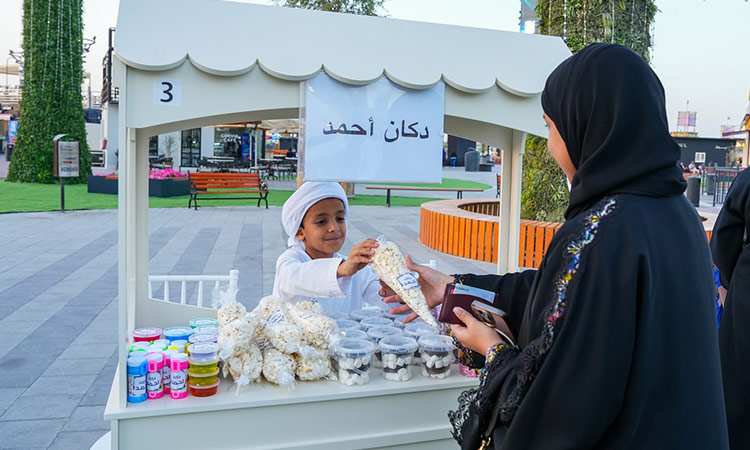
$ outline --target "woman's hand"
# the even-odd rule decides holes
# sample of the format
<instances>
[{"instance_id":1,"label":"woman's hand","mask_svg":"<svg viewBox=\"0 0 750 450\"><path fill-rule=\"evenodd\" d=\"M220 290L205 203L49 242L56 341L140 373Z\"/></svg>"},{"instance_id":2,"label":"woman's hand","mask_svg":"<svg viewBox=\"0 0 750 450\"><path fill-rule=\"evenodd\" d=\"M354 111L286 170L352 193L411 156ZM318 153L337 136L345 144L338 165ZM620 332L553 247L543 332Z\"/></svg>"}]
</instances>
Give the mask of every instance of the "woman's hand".
<instances>
[{"instance_id":1,"label":"woman's hand","mask_svg":"<svg viewBox=\"0 0 750 450\"><path fill-rule=\"evenodd\" d=\"M451 325L451 329L453 334L463 346L484 355L486 355L491 346L501 342L505 342L495 330L478 320L470 313L460 307L456 307L452 310L458 318L464 325ZM501 324L507 326L506 324Z\"/></svg>"},{"instance_id":2,"label":"woman's hand","mask_svg":"<svg viewBox=\"0 0 750 450\"><path fill-rule=\"evenodd\" d=\"M366 239L366 240L354 246L351 251L348 258L342 261L337 270L337 278L348 276L352 276L367 265L372 262L372 255L374 255L374 248L378 247L379 244L373 239Z\"/></svg>"},{"instance_id":3,"label":"woman's hand","mask_svg":"<svg viewBox=\"0 0 750 450\"><path fill-rule=\"evenodd\" d=\"M406 263L408 269L419 274L418 282L429 306L434 307L442 303L444 299L446 285L454 281L453 277L442 273L427 266L414 263L410 255L406 255ZM391 288L381 281L382 288L379 294L384 297L384 302L389 303L401 303L402 305L394 308L390 311L393 315L412 311L407 305L403 305L403 301L399 296L395 294ZM404 321L405 324L417 318L417 313L412 313Z\"/></svg>"}]
</instances>

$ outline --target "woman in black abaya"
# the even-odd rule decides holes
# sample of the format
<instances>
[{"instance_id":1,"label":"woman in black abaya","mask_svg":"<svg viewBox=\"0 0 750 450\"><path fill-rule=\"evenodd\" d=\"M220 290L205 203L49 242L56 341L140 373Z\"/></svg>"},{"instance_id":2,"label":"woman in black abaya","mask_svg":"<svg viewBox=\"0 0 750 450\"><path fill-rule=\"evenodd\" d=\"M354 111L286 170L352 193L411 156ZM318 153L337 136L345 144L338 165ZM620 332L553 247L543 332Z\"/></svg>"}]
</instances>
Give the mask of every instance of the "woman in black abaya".
<instances>
[{"instance_id":1,"label":"woman in black abaya","mask_svg":"<svg viewBox=\"0 0 750 450\"><path fill-rule=\"evenodd\" d=\"M750 169L746 169L737 176L728 193L724 204L715 224L711 242L711 248L714 262L719 270L721 283L727 291L723 314L719 330L720 351L730 443L732 449L750 449L750 365Z\"/></svg>"},{"instance_id":2,"label":"woman in black abaya","mask_svg":"<svg viewBox=\"0 0 750 450\"><path fill-rule=\"evenodd\" d=\"M683 195L685 183L677 166L680 151L668 132L662 84L640 56L621 46L595 43L562 63L549 77L541 100L550 131L549 150L573 184L565 222L553 239L539 269L504 275L446 275L409 261L431 305L441 304L446 283L455 281L498 292L497 307L508 313L507 326L517 338L517 345L510 345L464 310L455 309L465 326L452 326L453 333L464 346L486 356L479 388L465 392L459 400L459 410L449 413L457 441L465 449L488 448L522 450L589 449L727 449L727 437L716 331L711 256L698 215Z\"/></svg>"}]
</instances>

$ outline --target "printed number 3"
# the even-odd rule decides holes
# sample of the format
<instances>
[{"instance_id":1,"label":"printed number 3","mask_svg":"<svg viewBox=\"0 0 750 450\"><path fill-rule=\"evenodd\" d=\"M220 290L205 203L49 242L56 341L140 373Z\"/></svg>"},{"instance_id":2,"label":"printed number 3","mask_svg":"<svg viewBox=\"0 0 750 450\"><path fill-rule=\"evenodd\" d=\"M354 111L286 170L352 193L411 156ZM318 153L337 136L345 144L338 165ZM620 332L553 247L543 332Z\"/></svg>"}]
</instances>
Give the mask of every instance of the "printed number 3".
<instances>
[{"instance_id":1,"label":"printed number 3","mask_svg":"<svg viewBox=\"0 0 750 450\"><path fill-rule=\"evenodd\" d=\"M160 83L166 88L161 92L166 95L166 98L162 98L161 97L160 102L167 103L171 102L174 98L172 93L171 92L173 88L173 87L172 83L164 81Z\"/></svg>"}]
</instances>

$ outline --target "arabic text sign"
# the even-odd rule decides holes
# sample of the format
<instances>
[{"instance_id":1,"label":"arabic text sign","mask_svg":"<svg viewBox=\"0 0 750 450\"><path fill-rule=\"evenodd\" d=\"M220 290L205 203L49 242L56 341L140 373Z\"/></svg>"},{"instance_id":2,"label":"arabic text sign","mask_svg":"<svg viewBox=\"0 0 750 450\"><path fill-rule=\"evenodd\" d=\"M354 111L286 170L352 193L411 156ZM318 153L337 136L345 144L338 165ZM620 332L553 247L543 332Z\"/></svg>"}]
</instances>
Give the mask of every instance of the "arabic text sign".
<instances>
[{"instance_id":1,"label":"arabic text sign","mask_svg":"<svg viewBox=\"0 0 750 450\"><path fill-rule=\"evenodd\" d=\"M79 142L68 142L60 141L57 143L58 147L58 176L62 178L65 177L78 177L79 175L80 160L79 155Z\"/></svg>"},{"instance_id":2,"label":"arabic text sign","mask_svg":"<svg viewBox=\"0 0 750 450\"><path fill-rule=\"evenodd\" d=\"M366 182L440 182L442 173L442 152L445 87L442 81L432 88L423 90L410 90L394 84L384 77L367 86L352 86L337 82L322 72L307 82L305 87L304 148L304 180Z\"/></svg>"}]
</instances>

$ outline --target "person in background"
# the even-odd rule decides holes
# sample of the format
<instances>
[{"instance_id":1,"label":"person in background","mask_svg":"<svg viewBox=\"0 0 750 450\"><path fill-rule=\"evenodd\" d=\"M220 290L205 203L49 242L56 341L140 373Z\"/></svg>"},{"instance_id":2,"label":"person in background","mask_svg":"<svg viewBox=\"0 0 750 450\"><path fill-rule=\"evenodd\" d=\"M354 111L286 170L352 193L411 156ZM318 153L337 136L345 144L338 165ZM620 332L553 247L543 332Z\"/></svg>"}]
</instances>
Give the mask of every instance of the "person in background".
<instances>
[{"instance_id":1,"label":"person in background","mask_svg":"<svg viewBox=\"0 0 750 450\"><path fill-rule=\"evenodd\" d=\"M341 186L334 182L305 182L282 206L282 224L288 236L288 248L277 260L273 292L274 296L293 302L311 298L318 301L326 313L349 312L365 306L376 306L386 309L379 292L381 287L379 279L368 265L378 243L372 239L366 239L352 248L348 258L338 253L345 243L347 230L348 204L346 194Z\"/></svg>"},{"instance_id":2,"label":"person in background","mask_svg":"<svg viewBox=\"0 0 750 450\"><path fill-rule=\"evenodd\" d=\"M447 283L456 282L497 292L496 306L507 314L505 323L518 343L506 342L499 334L459 307L453 310L463 323L450 328L462 345L486 356L479 386L461 394L458 410L449 413L456 440L463 449L543 450L558 449L728 449L728 438L720 369L711 256L700 219L684 195L686 184L676 164L681 151L669 134L663 86L646 62L634 52L616 44L591 44L559 65L549 76L541 100L549 132L548 149L572 184L565 220L550 243L539 269L501 275L446 275L407 260L407 265L419 274L418 280L430 305L442 303ZM392 313L404 312L407 308L396 307ZM400 299L389 295L389 303Z\"/></svg>"},{"instance_id":3,"label":"person in background","mask_svg":"<svg viewBox=\"0 0 750 450\"><path fill-rule=\"evenodd\" d=\"M745 169L737 175L728 192L723 206L714 225L711 241L711 247L714 263L718 269L721 286L726 289L723 314L719 328L720 351L730 444L731 450L750 449L750 238L750 169Z\"/></svg>"}]
</instances>

